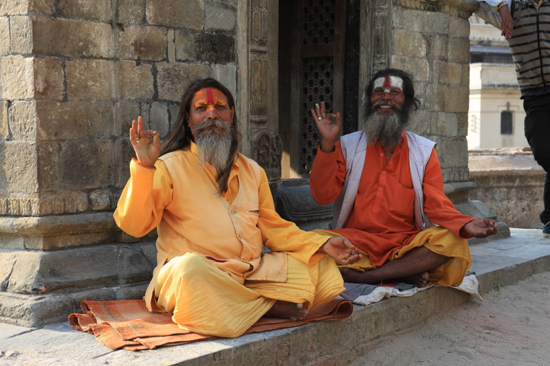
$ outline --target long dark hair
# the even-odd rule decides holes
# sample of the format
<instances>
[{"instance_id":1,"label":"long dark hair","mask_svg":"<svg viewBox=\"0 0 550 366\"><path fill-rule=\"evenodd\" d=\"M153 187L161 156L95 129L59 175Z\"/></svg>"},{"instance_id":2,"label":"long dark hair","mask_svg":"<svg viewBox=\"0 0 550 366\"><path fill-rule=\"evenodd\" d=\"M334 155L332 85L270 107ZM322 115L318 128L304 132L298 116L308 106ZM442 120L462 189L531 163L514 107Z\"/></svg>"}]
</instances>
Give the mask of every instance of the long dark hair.
<instances>
[{"instance_id":1,"label":"long dark hair","mask_svg":"<svg viewBox=\"0 0 550 366\"><path fill-rule=\"evenodd\" d=\"M415 96L414 86L411 75L399 69L387 68L377 72L371 79L365 89L365 118L369 116L373 113L372 106L370 102L374 86L374 83L378 78L387 76L395 76L400 77L403 81L403 91L405 95L404 112L408 114L411 110L417 110L420 104L420 102Z\"/></svg>"},{"instance_id":2,"label":"long dark hair","mask_svg":"<svg viewBox=\"0 0 550 366\"><path fill-rule=\"evenodd\" d=\"M194 141L194 137L188 124L191 104L195 94L199 91L206 88L211 88L219 90L226 96L229 108L231 109L235 107L234 99L230 91L222 84L218 81L212 78L204 78L202 79L197 79L188 86L182 97L178 117L168 141L163 144L161 150L161 155L188 147L191 141ZM226 192L228 187L227 183L230 171L240 148L242 137L238 128L238 123L235 113L233 119L231 126L232 142L226 166L222 170L218 171L218 182L220 193Z\"/></svg>"}]
</instances>

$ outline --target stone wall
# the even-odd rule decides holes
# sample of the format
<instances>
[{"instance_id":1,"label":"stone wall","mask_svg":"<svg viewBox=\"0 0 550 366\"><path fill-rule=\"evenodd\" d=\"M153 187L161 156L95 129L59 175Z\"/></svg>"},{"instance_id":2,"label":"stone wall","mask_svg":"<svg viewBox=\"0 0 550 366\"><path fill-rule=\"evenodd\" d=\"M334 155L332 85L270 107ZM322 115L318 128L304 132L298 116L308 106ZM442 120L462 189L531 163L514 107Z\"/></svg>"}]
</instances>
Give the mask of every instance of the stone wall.
<instances>
[{"instance_id":1,"label":"stone wall","mask_svg":"<svg viewBox=\"0 0 550 366\"><path fill-rule=\"evenodd\" d=\"M77 309L81 297L106 298L135 297L142 293L156 258L150 244L112 245L113 242L136 241L121 234L111 218L118 196L129 176L128 165L133 153L127 136L131 120L142 114L146 124L166 138L177 116L179 101L188 81L198 77L212 76L222 81L236 96L237 86L237 0L9 0L0 3L0 320L31 325L64 318L68 312Z\"/></svg>"},{"instance_id":2,"label":"stone wall","mask_svg":"<svg viewBox=\"0 0 550 366\"><path fill-rule=\"evenodd\" d=\"M520 228L542 228L539 216L544 207L542 198L546 173L535 161L529 148L501 148L499 149L491 149L473 150L469 152L470 177L477 186L470 194L470 200L481 200L498 216L499 220L504 221L511 227Z\"/></svg>"}]
</instances>

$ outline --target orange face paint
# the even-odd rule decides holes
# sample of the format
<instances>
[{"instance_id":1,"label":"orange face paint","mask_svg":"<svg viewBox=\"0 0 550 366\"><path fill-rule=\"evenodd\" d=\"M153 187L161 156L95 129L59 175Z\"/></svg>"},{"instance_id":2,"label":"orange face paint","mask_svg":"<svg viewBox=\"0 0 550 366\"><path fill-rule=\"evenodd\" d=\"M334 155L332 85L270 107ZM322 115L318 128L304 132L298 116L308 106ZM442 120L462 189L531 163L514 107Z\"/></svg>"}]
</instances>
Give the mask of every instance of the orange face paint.
<instances>
[{"instance_id":1,"label":"orange face paint","mask_svg":"<svg viewBox=\"0 0 550 366\"><path fill-rule=\"evenodd\" d=\"M225 107L228 105L227 100L225 96L222 92L217 89L207 88L202 89L195 93L193 100L193 106L196 108L203 107L207 107L207 109L218 107Z\"/></svg>"},{"instance_id":2,"label":"orange face paint","mask_svg":"<svg viewBox=\"0 0 550 366\"><path fill-rule=\"evenodd\" d=\"M198 125L208 119L219 119L226 122L232 123L234 114L234 109L229 107L227 98L223 92L215 88L205 88L196 92L191 102L190 113L188 122L190 126L194 125Z\"/></svg>"}]
</instances>

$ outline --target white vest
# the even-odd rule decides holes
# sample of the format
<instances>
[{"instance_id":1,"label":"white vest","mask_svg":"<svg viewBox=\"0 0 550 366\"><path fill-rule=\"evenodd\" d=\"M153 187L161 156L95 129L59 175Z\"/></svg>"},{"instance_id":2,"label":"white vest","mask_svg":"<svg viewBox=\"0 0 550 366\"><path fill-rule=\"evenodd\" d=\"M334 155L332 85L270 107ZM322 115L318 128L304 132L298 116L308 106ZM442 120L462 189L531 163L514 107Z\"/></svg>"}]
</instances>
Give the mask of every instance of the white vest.
<instances>
[{"instance_id":1,"label":"white vest","mask_svg":"<svg viewBox=\"0 0 550 366\"><path fill-rule=\"evenodd\" d=\"M341 191L334 204L333 219L331 226L332 229L345 228L353 207L361 178L365 161L367 145L367 139L364 131L358 131L341 137L341 148L346 164L346 177ZM435 225L426 216L423 209L423 192L422 185L425 169L434 148L435 142L411 132L406 131L407 139L409 150L409 161L411 176L415 193L415 220L420 229L424 230Z\"/></svg>"}]
</instances>

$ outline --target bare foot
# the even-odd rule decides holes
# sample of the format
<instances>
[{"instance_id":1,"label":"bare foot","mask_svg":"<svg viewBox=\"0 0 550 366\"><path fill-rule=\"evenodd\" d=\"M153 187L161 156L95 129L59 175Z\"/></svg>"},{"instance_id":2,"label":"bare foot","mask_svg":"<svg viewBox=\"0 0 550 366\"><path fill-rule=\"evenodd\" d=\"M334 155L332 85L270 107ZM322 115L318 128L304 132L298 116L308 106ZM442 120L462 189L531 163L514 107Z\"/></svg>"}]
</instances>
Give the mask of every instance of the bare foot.
<instances>
[{"instance_id":1,"label":"bare foot","mask_svg":"<svg viewBox=\"0 0 550 366\"><path fill-rule=\"evenodd\" d=\"M278 318L288 318L292 320L302 320L308 313L308 311L304 309L304 304L298 304L289 302L281 301L277 301L268 312L264 314L265 317Z\"/></svg>"},{"instance_id":2,"label":"bare foot","mask_svg":"<svg viewBox=\"0 0 550 366\"><path fill-rule=\"evenodd\" d=\"M427 272L423 272L421 273L403 277L398 279L400 281L414 285L417 287L421 288L426 286L428 282L429 277L429 273Z\"/></svg>"}]
</instances>

